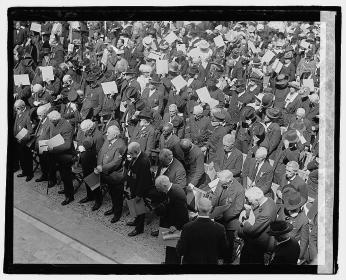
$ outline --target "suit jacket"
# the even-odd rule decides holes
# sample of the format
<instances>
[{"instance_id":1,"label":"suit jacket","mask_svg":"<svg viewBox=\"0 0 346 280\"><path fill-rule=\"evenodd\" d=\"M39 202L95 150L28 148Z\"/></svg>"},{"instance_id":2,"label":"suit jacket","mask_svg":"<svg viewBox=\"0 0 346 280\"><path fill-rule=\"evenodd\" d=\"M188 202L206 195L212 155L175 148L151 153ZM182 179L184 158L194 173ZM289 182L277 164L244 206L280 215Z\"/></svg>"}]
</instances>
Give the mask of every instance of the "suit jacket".
<instances>
[{"instance_id":1,"label":"suit jacket","mask_svg":"<svg viewBox=\"0 0 346 280\"><path fill-rule=\"evenodd\" d=\"M160 150L164 148L166 148L172 151L174 157L178 159L181 163L184 163L184 154L180 146L180 140L177 135L174 134L170 136L168 140L166 141L162 133L160 137L159 148Z\"/></svg>"},{"instance_id":2,"label":"suit jacket","mask_svg":"<svg viewBox=\"0 0 346 280\"><path fill-rule=\"evenodd\" d=\"M33 131L30 117L30 112L29 108L26 108L24 112L19 115L17 114L15 119L13 131L15 137L23 128L24 128L28 130L28 133L23 137L21 142L23 143L27 143L28 142Z\"/></svg>"},{"instance_id":3,"label":"suit jacket","mask_svg":"<svg viewBox=\"0 0 346 280\"><path fill-rule=\"evenodd\" d=\"M185 157L185 164L187 175L187 184L192 183L195 187L201 185L205 179L204 160L204 155L200 148L194 145L190 151Z\"/></svg>"},{"instance_id":4,"label":"suit jacket","mask_svg":"<svg viewBox=\"0 0 346 280\"><path fill-rule=\"evenodd\" d=\"M229 157L227 159L227 156L222 146L218 149L216 154L216 158L214 162L215 169L217 172L228 169L229 170L233 173L233 177L238 177L242 174L241 173L243 162L243 156L241 152L236 148L233 148Z\"/></svg>"},{"instance_id":5,"label":"suit jacket","mask_svg":"<svg viewBox=\"0 0 346 280\"><path fill-rule=\"evenodd\" d=\"M149 88L145 88L143 91L142 96L141 98L146 101L146 103L150 108L151 109L156 107L159 106L159 108L158 110L160 113L163 112L163 97L161 92L157 90L155 90L149 97L150 90Z\"/></svg>"},{"instance_id":6,"label":"suit jacket","mask_svg":"<svg viewBox=\"0 0 346 280\"><path fill-rule=\"evenodd\" d=\"M118 137L112 144L106 139L101 149L98 154L97 161L97 165L102 165L102 173L109 175L115 180L121 182L124 176L123 171L123 165L122 165L127 148L123 140Z\"/></svg>"},{"instance_id":7,"label":"suit jacket","mask_svg":"<svg viewBox=\"0 0 346 280\"><path fill-rule=\"evenodd\" d=\"M223 189L222 185L218 185L214 193L212 200L212 204L214 207L228 204L232 205L223 213L221 220L220 220L224 225L227 230L234 230L238 229L240 225L238 220L240 214L243 209L245 201L245 190L241 184L238 181L234 180L231 184L228 185L227 189Z\"/></svg>"},{"instance_id":8,"label":"suit jacket","mask_svg":"<svg viewBox=\"0 0 346 280\"><path fill-rule=\"evenodd\" d=\"M49 152L51 153L66 154L71 154L74 152L73 141L73 132L74 134L73 128L70 123L66 120L62 118L62 120L61 118L55 127L51 122L50 124L49 135L50 133L49 138L51 138L59 134L63 137L64 141L62 145L55 147Z\"/></svg>"},{"instance_id":9,"label":"suit jacket","mask_svg":"<svg viewBox=\"0 0 346 280\"><path fill-rule=\"evenodd\" d=\"M178 255L183 256L183 264L217 264L218 259L222 258L227 247L227 244L225 228L220 224L212 221L208 218L197 218L197 219L184 225L180 238L177 244L177 249Z\"/></svg>"},{"instance_id":10,"label":"suit jacket","mask_svg":"<svg viewBox=\"0 0 346 280\"><path fill-rule=\"evenodd\" d=\"M184 191L181 186L173 183L169 191L167 192L165 201L159 204L159 206L155 208L155 212L160 216L160 226L163 227L168 228L171 226L175 226L179 230L181 230L184 224L185 224L189 221L188 212L187 208L186 195Z\"/></svg>"},{"instance_id":11,"label":"suit jacket","mask_svg":"<svg viewBox=\"0 0 346 280\"><path fill-rule=\"evenodd\" d=\"M153 188L154 184L150 168L150 161L147 155L141 152L137 159L133 159L130 163L128 167L127 183L130 188L132 196L145 197Z\"/></svg>"},{"instance_id":12,"label":"suit jacket","mask_svg":"<svg viewBox=\"0 0 346 280\"><path fill-rule=\"evenodd\" d=\"M143 128L143 127L138 124L137 125L132 134L130 142L137 142L140 144L142 152L146 153L149 156L151 154L151 150L155 148L155 131L152 125L149 125Z\"/></svg>"},{"instance_id":13,"label":"suit jacket","mask_svg":"<svg viewBox=\"0 0 346 280\"><path fill-rule=\"evenodd\" d=\"M83 143L86 139L91 140L92 146L92 150L96 153L94 154L98 155L104 143L105 137L104 139L103 135L99 129L95 126L92 130L90 130L87 136L84 132L80 130L78 131L76 140L78 146L83 146Z\"/></svg>"},{"instance_id":14,"label":"suit jacket","mask_svg":"<svg viewBox=\"0 0 346 280\"><path fill-rule=\"evenodd\" d=\"M209 162L213 161L216 159L217 155L216 156L217 150L218 148L223 145L223 138L227 133L227 131L225 127L223 126L219 126L215 128L210 136L206 145L207 149L208 147L209 158Z\"/></svg>"},{"instance_id":15,"label":"suit jacket","mask_svg":"<svg viewBox=\"0 0 346 280\"><path fill-rule=\"evenodd\" d=\"M290 238L288 241L281 243L275 247L274 252L274 256L270 264L273 265L286 265L290 264L292 265L296 265L299 257L299 245L297 241L293 238Z\"/></svg>"},{"instance_id":16,"label":"suit jacket","mask_svg":"<svg viewBox=\"0 0 346 280\"><path fill-rule=\"evenodd\" d=\"M93 116L96 116L101 112L103 104L104 98L104 94L102 88L99 86L95 88L90 88L92 87L87 86L85 92L85 99L82 106L81 113L82 119L85 119L88 110L93 109ZM82 112L87 112L85 113Z\"/></svg>"},{"instance_id":17,"label":"suit jacket","mask_svg":"<svg viewBox=\"0 0 346 280\"><path fill-rule=\"evenodd\" d=\"M239 237L243 238L247 248L253 250L257 250L265 252L268 248L271 237L268 234L269 227L270 223L276 220L277 211L275 202L270 198L266 198L268 200L254 210L255 222L252 226L249 222L245 222L244 225L239 228L238 233Z\"/></svg>"},{"instance_id":18,"label":"suit jacket","mask_svg":"<svg viewBox=\"0 0 346 280\"><path fill-rule=\"evenodd\" d=\"M276 150L281 140L281 131L280 126L276 123L271 123L267 129L265 138L261 145L262 146L267 148L268 150L268 154L269 158L275 160L276 158Z\"/></svg>"},{"instance_id":19,"label":"suit jacket","mask_svg":"<svg viewBox=\"0 0 346 280\"><path fill-rule=\"evenodd\" d=\"M163 175L167 176L170 180L170 182L182 188L185 188L187 184L186 183L186 172L181 162L175 158L173 158L173 161L168 167L163 174L161 174L161 171L163 167L164 166L160 165L159 164L156 176L157 178L159 175Z\"/></svg>"},{"instance_id":20,"label":"suit jacket","mask_svg":"<svg viewBox=\"0 0 346 280\"><path fill-rule=\"evenodd\" d=\"M304 180L298 175L297 174L293 180L288 181L285 174L284 174L281 181L280 185L281 186L277 189L281 191L283 195L287 189L287 188L284 187L289 184L293 186L294 187L296 191L300 192L301 196L306 199L308 198L308 189L306 184Z\"/></svg>"},{"instance_id":21,"label":"suit jacket","mask_svg":"<svg viewBox=\"0 0 346 280\"><path fill-rule=\"evenodd\" d=\"M199 146L203 146L207 141L206 139L202 139L204 134L209 130L212 131L211 122L209 117L204 116L196 121L194 117L193 116L187 120L187 123L185 129L185 138L187 138L191 139L193 143Z\"/></svg>"},{"instance_id":22,"label":"suit jacket","mask_svg":"<svg viewBox=\"0 0 346 280\"><path fill-rule=\"evenodd\" d=\"M49 132L51 124L48 118L46 118L44 122L40 121L35 131L35 137L36 141L35 142L35 148L38 149L38 144L40 140L48 140L50 135Z\"/></svg>"},{"instance_id":23,"label":"suit jacket","mask_svg":"<svg viewBox=\"0 0 346 280\"><path fill-rule=\"evenodd\" d=\"M300 250L299 259L304 259L304 255L306 254L308 246L309 240L309 221L304 211L300 212L297 217L295 217L287 216L283 210L279 214L278 219L283 220L293 225L293 229L288 235L292 238L293 238L299 242Z\"/></svg>"}]
</instances>

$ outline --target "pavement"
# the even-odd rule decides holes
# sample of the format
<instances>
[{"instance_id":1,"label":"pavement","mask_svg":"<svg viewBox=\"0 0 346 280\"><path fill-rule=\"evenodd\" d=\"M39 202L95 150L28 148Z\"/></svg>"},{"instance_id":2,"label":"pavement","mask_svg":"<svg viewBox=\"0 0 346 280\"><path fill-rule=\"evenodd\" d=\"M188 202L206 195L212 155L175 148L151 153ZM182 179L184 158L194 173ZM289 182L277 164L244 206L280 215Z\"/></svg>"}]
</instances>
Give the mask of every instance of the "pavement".
<instances>
[{"instance_id":1,"label":"pavement","mask_svg":"<svg viewBox=\"0 0 346 280\"><path fill-rule=\"evenodd\" d=\"M127 221L132 219L125 209L120 221L114 224L110 223L111 216L106 217L102 214L111 207L110 197L106 194L103 204L99 210L92 212L91 208L94 202L83 204L77 202L86 195L85 186L81 186L75 196L75 200L67 206L61 206L64 196L57 193L62 187L57 186L50 189L47 196L46 191L47 182L37 183L33 180L40 176L36 173L34 179L28 183L22 178L16 178L17 172L14 176L14 220L13 243L14 263L64 263L83 264L102 263L135 264L160 264L164 259L164 246L158 243L158 239L150 235L151 230L158 228L158 218L152 214L147 215L146 224L144 233L134 237L126 236L133 228L126 225Z\"/></svg>"}]
</instances>

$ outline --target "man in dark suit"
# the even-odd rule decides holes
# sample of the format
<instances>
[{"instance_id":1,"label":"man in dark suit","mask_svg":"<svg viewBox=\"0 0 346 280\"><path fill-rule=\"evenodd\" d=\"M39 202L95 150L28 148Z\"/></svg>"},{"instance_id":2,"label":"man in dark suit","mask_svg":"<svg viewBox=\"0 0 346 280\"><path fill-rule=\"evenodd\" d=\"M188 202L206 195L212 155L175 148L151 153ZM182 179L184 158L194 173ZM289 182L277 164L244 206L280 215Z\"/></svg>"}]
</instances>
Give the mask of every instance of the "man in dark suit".
<instances>
[{"instance_id":1,"label":"man in dark suit","mask_svg":"<svg viewBox=\"0 0 346 280\"><path fill-rule=\"evenodd\" d=\"M273 177L273 168L270 164L266 158L267 156L267 148L261 147L256 151L255 158L251 158L248 166L247 170L244 170L243 185L245 189L256 186L262 190L265 196L273 198L273 194L271 188L272 181Z\"/></svg>"},{"instance_id":2,"label":"man in dark suit","mask_svg":"<svg viewBox=\"0 0 346 280\"><path fill-rule=\"evenodd\" d=\"M64 143L60 145L53 148L48 147L48 151L50 167L49 176L49 185L54 186L56 182L56 166L60 173L62 180L64 184L64 188L63 192L59 192L65 194L65 200L60 204L66 205L74 200L74 190L72 180L72 171L71 169L73 162L74 149L72 140L73 136L73 129L67 120L63 119L58 111L53 111L48 114L48 118L51 123L49 134L49 139L59 134L63 137Z\"/></svg>"},{"instance_id":3,"label":"man in dark suit","mask_svg":"<svg viewBox=\"0 0 346 280\"><path fill-rule=\"evenodd\" d=\"M26 33L24 28L22 28L20 22L16 22L16 24L14 32L14 37L13 43L14 41L14 47L18 45L20 45L24 46L24 44L26 40Z\"/></svg>"},{"instance_id":4,"label":"man in dark suit","mask_svg":"<svg viewBox=\"0 0 346 280\"><path fill-rule=\"evenodd\" d=\"M152 155L151 154L151 150L155 148L155 130L151 124L149 123L152 119L152 112L148 109L149 110L145 109L139 113L138 117L140 121L135 128L131 137L130 142L137 142L141 145L141 150L148 156Z\"/></svg>"},{"instance_id":5,"label":"man in dark suit","mask_svg":"<svg viewBox=\"0 0 346 280\"><path fill-rule=\"evenodd\" d=\"M252 187L245 192L245 197L251 206L254 216L255 221L251 221L251 219L247 219L241 223L238 232L238 236L244 239L244 244L240 258L240 264L246 264L250 263L255 264L264 264L264 253L267 252L270 241L270 237L268 233L270 223L276 220L276 216L277 214L275 202L271 198L265 197L262 190L257 187Z\"/></svg>"},{"instance_id":6,"label":"man in dark suit","mask_svg":"<svg viewBox=\"0 0 346 280\"><path fill-rule=\"evenodd\" d=\"M308 199L308 190L307 185L303 179L298 175L299 165L296 161L291 161L286 164L286 172L283 176L281 181L280 186L277 191L277 195L281 200L288 190L285 186L289 185L299 192L304 199Z\"/></svg>"},{"instance_id":7,"label":"man in dark suit","mask_svg":"<svg viewBox=\"0 0 346 280\"><path fill-rule=\"evenodd\" d=\"M270 265L296 265L299 257L300 248L298 243L295 239L290 237L289 234L293 229L293 225L285 221L275 221L270 224L270 229L268 232L269 235L274 236L276 243L273 254L272 259Z\"/></svg>"},{"instance_id":8,"label":"man in dark suit","mask_svg":"<svg viewBox=\"0 0 346 280\"><path fill-rule=\"evenodd\" d=\"M233 259L233 249L235 236L235 232L239 227L239 216L244 206L245 200L245 191L243 187L239 182L234 179L231 171L228 170L224 170L218 173L219 182L212 197L213 212L217 207L225 205L229 205L229 207L215 217L216 221L217 221L225 226L228 244L227 253L225 254L224 263L232 263Z\"/></svg>"},{"instance_id":9,"label":"man in dark suit","mask_svg":"<svg viewBox=\"0 0 346 280\"><path fill-rule=\"evenodd\" d=\"M269 159L276 160L276 152L281 140L281 130L279 124L275 122L279 119L281 111L277 108L269 108L266 110L266 114L264 118L264 121L266 129L266 135L264 140L261 145L262 146L267 148L268 150L268 155Z\"/></svg>"},{"instance_id":10,"label":"man in dark suit","mask_svg":"<svg viewBox=\"0 0 346 280\"><path fill-rule=\"evenodd\" d=\"M152 191L154 184L150 168L150 161L148 157L145 153L141 151L141 145L137 142L133 142L128 145L128 153L131 158L131 160L128 166L127 180L127 184L129 188L131 193L131 197L136 199L136 201L139 201L147 196ZM142 215L137 216L134 221L127 222L127 225L131 226L135 226L134 230L127 235L131 236L135 236L139 234L144 232L144 228L145 214L140 214Z\"/></svg>"},{"instance_id":11,"label":"man in dark suit","mask_svg":"<svg viewBox=\"0 0 346 280\"><path fill-rule=\"evenodd\" d=\"M173 155L172 151L168 149L163 149L160 151L159 158L159 164L156 176L164 175L168 177L172 183L184 188L186 187L186 172L181 162L174 158Z\"/></svg>"},{"instance_id":12,"label":"man in dark suit","mask_svg":"<svg viewBox=\"0 0 346 280\"><path fill-rule=\"evenodd\" d=\"M160 192L165 193L165 198L163 202L162 202L154 208L155 213L160 217L159 227L169 228L170 232L174 232L177 230L181 230L184 224L186 224L189 220L185 193L182 189L180 185L175 184L170 181L169 176L161 175L156 178L155 183L156 189ZM166 247L166 251L165 264L173 264L180 263L179 259L176 252L176 249L172 247Z\"/></svg>"},{"instance_id":13,"label":"man in dark suit","mask_svg":"<svg viewBox=\"0 0 346 280\"><path fill-rule=\"evenodd\" d=\"M32 126L30 118L30 110L26 106L23 100L18 99L15 103L14 106L16 110L16 115L13 132L15 137L22 129L28 130L25 136L19 140L17 139L16 151L18 155L21 168L22 168L22 173L17 175L17 177L26 177L26 182L30 181L33 177L33 162L32 153L30 149L27 145L30 139L30 135L32 134Z\"/></svg>"},{"instance_id":14,"label":"man in dark suit","mask_svg":"<svg viewBox=\"0 0 346 280\"><path fill-rule=\"evenodd\" d=\"M223 170L228 170L232 172L234 178L236 178L239 182L243 163L243 155L238 149L234 147L235 141L235 136L232 134L228 134L223 137L223 147L219 147L216 154L216 159L214 162L216 172Z\"/></svg>"},{"instance_id":15,"label":"man in dark suit","mask_svg":"<svg viewBox=\"0 0 346 280\"><path fill-rule=\"evenodd\" d=\"M177 252L179 256L183 258L182 261L183 264L217 264L219 259L223 258L227 245L225 228L221 225L213 221L209 218L209 214L212 208L211 202L208 198L202 197L198 202L198 209L199 215L197 219L184 225L182 231L181 236L177 244Z\"/></svg>"},{"instance_id":16,"label":"man in dark suit","mask_svg":"<svg viewBox=\"0 0 346 280\"><path fill-rule=\"evenodd\" d=\"M194 187L198 187L206 181L206 175L204 169L204 155L200 148L192 143L190 139L182 139L180 142L180 146L184 152L185 164L186 169L187 177L188 190L192 190Z\"/></svg>"},{"instance_id":17,"label":"man in dark suit","mask_svg":"<svg viewBox=\"0 0 346 280\"><path fill-rule=\"evenodd\" d=\"M178 136L173 133L173 127L172 123L165 123L163 127L161 137L160 135L159 148L160 150L164 148L166 148L172 151L174 157L184 164L184 154L179 144L180 140Z\"/></svg>"},{"instance_id":18,"label":"man in dark suit","mask_svg":"<svg viewBox=\"0 0 346 280\"><path fill-rule=\"evenodd\" d=\"M103 144L104 140L102 133L99 130L96 123L89 119L85 119L80 125L80 129L78 133L77 138L78 151L80 156L80 160L83 172L83 176L86 177L92 173L97 164L97 156ZM93 193L89 186L85 184L87 192L87 196L79 201L79 203L84 203L95 199L95 203L93 207L92 206L92 211L95 211L99 209L102 203L102 194L100 188L95 189Z\"/></svg>"},{"instance_id":19,"label":"man in dark suit","mask_svg":"<svg viewBox=\"0 0 346 280\"><path fill-rule=\"evenodd\" d=\"M107 138L98 154L97 159L97 166L94 171L96 174L100 174L100 183L108 185L110 194L112 201L112 209L105 212L105 215L109 215L114 214L111 223L117 222L120 218L122 213L124 188L123 184L124 180L123 162L125 157L126 151L126 147L125 143L123 139L119 138L120 132L119 128L115 125L109 127L107 131Z\"/></svg>"},{"instance_id":20,"label":"man in dark suit","mask_svg":"<svg viewBox=\"0 0 346 280\"><path fill-rule=\"evenodd\" d=\"M37 115L40 120L40 121L35 131L34 137L35 143L35 148L38 152L39 150L39 141L44 140L48 140L49 138L49 130L51 125L47 117L47 115L51 107L50 103L48 103L37 108ZM48 168L49 164L47 156L47 152L42 152L42 154L39 154L39 161L42 174L41 177L37 178L34 182L40 182L49 180L48 179Z\"/></svg>"}]
</instances>

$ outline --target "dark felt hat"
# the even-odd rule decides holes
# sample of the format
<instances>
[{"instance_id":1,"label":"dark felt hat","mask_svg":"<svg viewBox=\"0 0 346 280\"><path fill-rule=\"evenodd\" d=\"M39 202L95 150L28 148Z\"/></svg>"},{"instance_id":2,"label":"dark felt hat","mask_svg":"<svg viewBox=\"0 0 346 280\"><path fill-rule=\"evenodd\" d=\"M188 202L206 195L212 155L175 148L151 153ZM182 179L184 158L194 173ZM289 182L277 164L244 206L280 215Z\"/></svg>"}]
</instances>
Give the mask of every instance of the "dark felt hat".
<instances>
[{"instance_id":1,"label":"dark felt hat","mask_svg":"<svg viewBox=\"0 0 346 280\"><path fill-rule=\"evenodd\" d=\"M268 108L266 111L266 115L271 119L275 119L279 118L280 114L280 109L276 108Z\"/></svg>"},{"instance_id":2,"label":"dark felt hat","mask_svg":"<svg viewBox=\"0 0 346 280\"><path fill-rule=\"evenodd\" d=\"M284 200L284 206L286 210L295 210L301 207L305 204L307 200L302 197L299 191L291 191L287 193L287 197Z\"/></svg>"},{"instance_id":3,"label":"dark felt hat","mask_svg":"<svg viewBox=\"0 0 346 280\"><path fill-rule=\"evenodd\" d=\"M273 104L274 96L272 93L265 93L262 99L262 107L264 108L268 108Z\"/></svg>"},{"instance_id":4,"label":"dark felt hat","mask_svg":"<svg viewBox=\"0 0 346 280\"><path fill-rule=\"evenodd\" d=\"M283 140L287 140L290 143L297 143L299 140L298 134L297 134L296 130L292 130L292 129L284 133L283 138Z\"/></svg>"},{"instance_id":5,"label":"dark felt hat","mask_svg":"<svg viewBox=\"0 0 346 280\"><path fill-rule=\"evenodd\" d=\"M263 137L265 134L265 127L260 123L255 123L253 127L253 135L254 135L259 138Z\"/></svg>"},{"instance_id":6,"label":"dark felt hat","mask_svg":"<svg viewBox=\"0 0 346 280\"><path fill-rule=\"evenodd\" d=\"M128 67L126 71L124 71L125 76L127 74L136 74L137 72L134 68Z\"/></svg>"},{"instance_id":7,"label":"dark felt hat","mask_svg":"<svg viewBox=\"0 0 346 280\"><path fill-rule=\"evenodd\" d=\"M150 109L146 109L146 108L144 109L139 113L138 118L141 119L152 120L152 111Z\"/></svg>"},{"instance_id":8,"label":"dark felt hat","mask_svg":"<svg viewBox=\"0 0 346 280\"><path fill-rule=\"evenodd\" d=\"M268 232L269 235L274 236L278 236L291 232L293 228L293 225L285 221L281 220L278 220L270 223L270 228Z\"/></svg>"},{"instance_id":9,"label":"dark felt hat","mask_svg":"<svg viewBox=\"0 0 346 280\"><path fill-rule=\"evenodd\" d=\"M213 117L219 121L221 121L225 120L225 112L222 110L218 110L220 111L216 111L213 115Z\"/></svg>"},{"instance_id":10,"label":"dark felt hat","mask_svg":"<svg viewBox=\"0 0 346 280\"><path fill-rule=\"evenodd\" d=\"M154 84L157 85L162 83L158 75L154 75L149 81L150 84Z\"/></svg>"}]
</instances>

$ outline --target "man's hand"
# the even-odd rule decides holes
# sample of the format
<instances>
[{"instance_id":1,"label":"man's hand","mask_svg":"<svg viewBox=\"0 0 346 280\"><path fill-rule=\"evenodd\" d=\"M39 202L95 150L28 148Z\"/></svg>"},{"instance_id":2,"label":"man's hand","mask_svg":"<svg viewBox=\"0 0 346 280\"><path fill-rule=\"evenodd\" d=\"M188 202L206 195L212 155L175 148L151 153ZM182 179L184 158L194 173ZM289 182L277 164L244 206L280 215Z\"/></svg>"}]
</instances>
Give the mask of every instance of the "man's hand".
<instances>
[{"instance_id":1,"label":"man's hand","mask_svg":"<svg viewBox=\"0 0 346 280\"><path fill-rule=\"evenodd\" d=\"M169 233L173 233L178 230L176 228L175 226L170 226L169 231Z\"/></svg>"},{"instance_id":2,"label":"man's hand","mask_svg":"<svg viewBox=\"0 0 346 280\"><path fill-rule=\"evenodd\" d=\"M194 187L195 186L191 183L189 183L187 187L187 191L188 190L192 191Z\"/></svg>"},{"instance_id":3,"label":"man's hand","mask_svg":"<svg viewBox=\"0 0 346 280\"><path fill-rule=\"evenodd\" d=\"M100 165L99 164L96 168L96 169L99 173L102 172L102 166Z\"/></svg>"},{"instance_id":4,"label":"man's hand","mask_svg":"<svg viewBox=\"0 0 346 280\"><path fill-rule=\"evenodd\" d=\"M279 190L278 189L276 193L279 198L282 199L282 192Z\"/></svg>"},{"instance_id":5,"label":"man's hand","mask_svg":"<svg viewBox=\"0 0 346 280\"><path fill-rule=\"evenodd\" d=\"M53 150L53 147L49 146L47 148L47 152L49 152Z\"/></svg>"}]
</instances>

